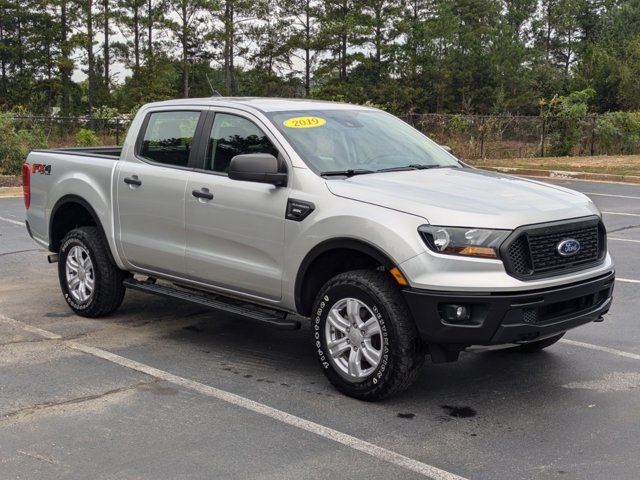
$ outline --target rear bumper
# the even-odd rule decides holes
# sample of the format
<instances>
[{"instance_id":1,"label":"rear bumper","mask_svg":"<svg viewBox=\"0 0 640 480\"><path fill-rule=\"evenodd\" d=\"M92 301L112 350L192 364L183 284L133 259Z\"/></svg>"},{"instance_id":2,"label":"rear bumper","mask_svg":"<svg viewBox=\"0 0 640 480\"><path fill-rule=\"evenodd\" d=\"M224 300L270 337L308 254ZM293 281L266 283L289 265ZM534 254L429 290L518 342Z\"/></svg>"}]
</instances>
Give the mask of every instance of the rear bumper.
<instances>
[{"instance_id":1,"label":"rear bumper","mask_svg":"<svg viewBox=\"0 0 640 480\"><path fill-rule=\"evenodd\" d=\"M562 332L599 319L611 306L615 275L612 271L585 281L559 287L521 292L499 293L448 292L405 289L403 294L422 338L426 343L455 345L461 348L471 345L498 345L512 343L524 343ZM442 320L441 309L444 304L464 305L471 309L470 319L462 325Z\"/></svg>"}]
</instances>

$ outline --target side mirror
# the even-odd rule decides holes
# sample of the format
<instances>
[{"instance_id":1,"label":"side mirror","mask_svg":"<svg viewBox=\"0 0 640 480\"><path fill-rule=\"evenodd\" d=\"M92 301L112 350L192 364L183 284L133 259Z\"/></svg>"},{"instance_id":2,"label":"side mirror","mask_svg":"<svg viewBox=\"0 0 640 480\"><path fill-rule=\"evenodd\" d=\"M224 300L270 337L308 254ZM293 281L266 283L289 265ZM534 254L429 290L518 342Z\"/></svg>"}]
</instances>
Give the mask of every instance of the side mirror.
<instances>
[{"instance_id":1,"label":"side mirror","mask_svg":"<svg viewBox=\"0 0 640 480\"><path fill-rule=\"evenodd\" d=\"M440 145L446 152L452 155L453 155L453 151L451 147L446 145Z\"/></svg>"},{"instance_id":2,"label":"side mirror","mask_svg":"<svg viewBox=\"0 0 640 480\"><path fill-rule=\"evenodd\" d=\"M277 158L270 154L260 153L254 154L244 154L238 155L232 158L228 169L228 175L230 179L236 180L270 184L277 186L286 186L287 182L287 174L279 171L279 162Z\"/></svg>"}]
</instances>

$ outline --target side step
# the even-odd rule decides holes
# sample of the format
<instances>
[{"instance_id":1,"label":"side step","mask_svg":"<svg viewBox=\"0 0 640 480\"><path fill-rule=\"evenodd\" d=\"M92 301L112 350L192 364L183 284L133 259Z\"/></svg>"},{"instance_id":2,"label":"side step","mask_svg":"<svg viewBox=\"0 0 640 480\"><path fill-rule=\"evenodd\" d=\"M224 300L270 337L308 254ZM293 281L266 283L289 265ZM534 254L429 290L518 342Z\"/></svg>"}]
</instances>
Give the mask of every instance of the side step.
<instances>
[{"instance_id":1,"label":"side step","mask_svg":"<svg viewBox=\"0 0 640 480\"><path fill-rule=\"evenodd\" d=\"M281 329L293 330L301 327L300 321L288 319L286 312L274 310L214 294L200 291L177 287L165 284L156 283L154 279L143 281L129 278L124 280L124 287L162 296L186 301L216 310L234 314L274 326Z\"/></svg>"}]
</instances>

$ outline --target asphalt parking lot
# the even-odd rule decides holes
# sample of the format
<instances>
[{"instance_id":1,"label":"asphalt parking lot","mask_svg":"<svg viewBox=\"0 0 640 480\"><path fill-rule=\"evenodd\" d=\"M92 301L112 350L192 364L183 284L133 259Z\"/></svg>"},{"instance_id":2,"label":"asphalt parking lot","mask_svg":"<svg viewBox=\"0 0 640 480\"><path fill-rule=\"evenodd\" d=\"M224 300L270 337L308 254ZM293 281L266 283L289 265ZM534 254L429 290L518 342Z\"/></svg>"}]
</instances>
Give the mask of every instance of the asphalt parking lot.
<instances>
[{"instance_id":1,"label":"asphalt parking lot","mask_svg":"<svg viewBox=\"0 0 640 480\"><path fill-rule=\"evenodd\" d=\"M91 320L72 315L59 291L55 265L47 265L45 252L32 242L23 226L24 208L21 198L0 199L0 477L4 479L224 479L327 478L372 479L394 478L481 479L637 479L640 468L640 250L640 186L570 181L555 182L588 193L604 213L611 252L618 266L614 305L605 322L591 324L569 333L564 341L537 355L524 355L511 352L463 353L458 363L439 365L427 364L418 382L402 396L371 405L340 395L325 381L309 345L309 330L280 331L195 306L129 291L121 310L107 319Z\"/></svg>"}]
</instances>

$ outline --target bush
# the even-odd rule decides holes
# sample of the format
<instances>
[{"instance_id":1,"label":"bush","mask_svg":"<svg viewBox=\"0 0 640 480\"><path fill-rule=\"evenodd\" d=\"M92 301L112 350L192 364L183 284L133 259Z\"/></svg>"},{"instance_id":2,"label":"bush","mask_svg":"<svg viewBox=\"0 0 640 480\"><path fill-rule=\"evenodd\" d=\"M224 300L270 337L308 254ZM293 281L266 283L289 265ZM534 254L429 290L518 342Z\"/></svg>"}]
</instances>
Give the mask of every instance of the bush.
<instances>
[{"instance_id":1,"label":"bush","mask_svg":"<svg viewBox=\"0 0 640 480\"><path fill-rule=\"evenodd\" d=\"M98 137L94 131L90 129L82 128L76 133L76 142L77 146L84 147L96 146L100 144Z\"/></svg>"},{"instance_id":2,"label":"bush","mask_svg":"<svg viewBox=\"0 0 640 480\"><path fill-rule=\"evenodd\" d=\"M637 152L640 146L640 112L608 112L598 117L595 129L595 134L599 144L604 151L608 154L632 154Z\"/></svg>"},{"instance_id":3,"label":"bush","mask_svg":"<svg viewBox=\"0 0 640 480\"><path fill-rule=\"evenodd\" d=\"M542 104L547 109L543 109L542 114L547 120L548 130L551 143L550 154L553 156L565 156L570 155L575 147L580 144L588 111L588 101L594 96L595 91L591 89L573 92L566 96L556 96L547 103Z\"/></svg>"},{"instance_id":4,"label":"bush","mask_svg":"<svg viewBox=\"0 0 640 480\"><path fill-rule=\"evenodd\" d=\"M46 148L47 144L44 132L38 125L29 125L29 128L17 129L13 116L9 113L0 113L0 174L19 175L23 164L29 152L34 149L41 148Z\"/></svg>"}]
</instances>

